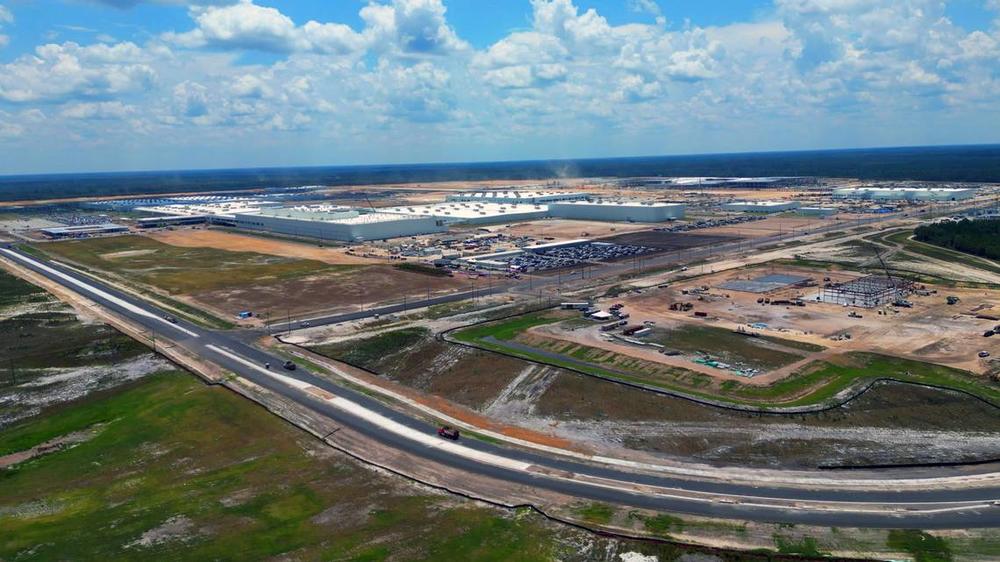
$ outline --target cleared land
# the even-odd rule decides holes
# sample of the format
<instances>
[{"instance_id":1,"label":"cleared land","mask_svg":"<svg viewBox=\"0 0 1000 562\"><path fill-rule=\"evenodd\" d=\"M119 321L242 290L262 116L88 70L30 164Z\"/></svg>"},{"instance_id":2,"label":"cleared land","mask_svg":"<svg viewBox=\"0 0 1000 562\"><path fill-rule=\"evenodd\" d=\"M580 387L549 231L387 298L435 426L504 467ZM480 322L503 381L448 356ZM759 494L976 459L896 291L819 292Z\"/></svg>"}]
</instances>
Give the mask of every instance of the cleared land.
<instances>
[{"instance_id":1,"label":"cleared land","mask_svg":"<svg viewBox=\"0 0 1000 562\"><path fill-rule=\"evenodd\" d=\"M158 242L142 236L121 236L57 242L37 246L58 259L64 259L95 269L119 274L162 289L173 294L187 294L213 290L227 287L285 280L348 269L349 266L334 266L314 261L283 258L251 252L233 252L202 247L184 248Z\"/></svg>"},{"instance_id":2,"label":"cleared land","mask_svg":"<svg viewBox=\"0 0 1000 562\"><path fill-rule=\"evenodd\" d=\"M319 354L373 371L392 380L429 393L445 396L459 403L475 408L483 408L517 376L519 368L524 368L522 362L483 351L462 348L437 340L430 331L422 328L408 328L385 332L376 336L359 338L337 343L311 347Z\"/></svg>"},{"instance_id":3,"label":"cleared land","mask_svg":"<svg viewBox=\"0 0 1000 562\"><path fill-rule=\"evenodd\" d=\"M511 236L526 236L538 239L549 237L559 240L567 240L581 238L596 238L628 232L648 230L655 226L647 224L627 224L577 220L559 219L547 219L538 221L486 227L493 231L502 232Z\"/></svg>"},{"instance_id":4,"label":"cleared land","mask_svg":"<svg viewBox=\"0 0 1000 562\"><path fill-rule=\"evenodd\" d=\"M319 247L319 245L300 242L286 241L212 229L180 229L176 230L163 230L149 234L150 238L173 246L193 248L212 248L234 252L252 252L290 258L312 260L335 265L372 265L374 260L346 254L346 250L342 248Z\"/></svg>"},{"instance_id":5,"label":"cleared land","mask_svg":"<svg viewBox=\"0 0 1000 562\"><path fill-rule=\"evenodd\" d=\"M604 238L600 241L621 244L641 245L663 251L671 251L687 249L705 246L713 246L737 240L740 237L733 235L725 236L705 234L700 231L696 233L682 232L678 233L648 230L647 231L622 234Z\"/></svg>"},{"instance_id":6,"label":"cleared land","mask_svg":"<svg viewBox=\"0 0 1000 562\"><path fill-rule=\"evenodd\" d=\"M380 302L401 300L404 295L419 296L462 288L462 280L404 270L388 265L334 265L314 260L281 257L254 252L235 252L205 247L178 247L140 236L122 236L45 244L37 247L51 256L95 270L110 273L182 299L197 307L211 311L222 317L230 317L243 310L252 310L261 315L271 311L273 318L351 307Z\"/></svg>"},{"instance_id":7,"label":"cleared land","mask_svg":"<svg viewBox=\"0 0 1000 562\"><path fill-rule=\"evenodd\" d=\"M833 219L808 218L780 215L761 220L738 224L709 228L698 231L699 233L709 235L736 236L743 238L754 238L778 235L795 231L802 231L829 224ZM851 225L844 223L844 229Z\"/></svg>"},{"instance_id":8,"label":"cleared land","mask_svg":"<svg viewBox=\"0 0 1000 562\"><path fill-rule=\"evenodd\" d=\"M985 377L943 366L874 354L854 353L832 356L825 362L808 363L784 377L762 384L710 376L692 370L552 338L535 338L523 335L532 327L564 321L567 315L559 313L535 313L504 321L476 326L453 333L456 339L484 348L559 367L566 367L602 377L650 385L703 398L738 404L765 406L803 406L824 404L839 393L881 377L889 377L906 381L938 385L967 391L1000 405L1000 386Z\"/></svg>"},{"instance_id":9,"label":"cleared land","mask_svg":"<svg viewBox=\"0 0 1000 562\"><path fill-rule=\"evenodd\" d=\"M804 467L979 460L1000 455L996 409L968 395L945 391L890 383L878 385L845 406L819 413L782 417L738 413L618 385L558 368L435 341L424 328L414 326L325 344L309 345L316 352L366 367L395 382L475 408L494 420L550 434L615 454L630 455L646 452L696 460L747 465ZM861 376L868 370L914 370L909 363L885 365L858 357L854 373ZM516 338L517 331L540 321L531 317L492 333L496 337Z\"/></svg>"}]
</instances>

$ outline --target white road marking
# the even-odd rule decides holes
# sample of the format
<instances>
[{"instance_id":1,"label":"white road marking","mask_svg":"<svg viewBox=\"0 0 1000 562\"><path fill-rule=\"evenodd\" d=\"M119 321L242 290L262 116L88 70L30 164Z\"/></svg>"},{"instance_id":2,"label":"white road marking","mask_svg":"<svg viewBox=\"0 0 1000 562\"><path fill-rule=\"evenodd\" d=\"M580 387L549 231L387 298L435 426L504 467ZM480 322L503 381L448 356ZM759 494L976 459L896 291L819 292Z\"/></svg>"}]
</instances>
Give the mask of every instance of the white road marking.
<instances>
[{"instance_id":1,"label":"white road marking","mask_svg":"<svg viewBox=\"0 0 1000 562\"><path fill-rule=\"evenodd\" d=\"M375 426L426 446L441 449L457 455L500 467L525 471L531 464L506 458L498 455L474 450L452 441L447 441L435 435L430 435L408 427L380 414L342 397L324 398L311 395L368 422ZM312 389L323 390L311 384L265 368L222 348L210 344L205 347L233 360L237 361L263 374L292 387L302 390Z\"/></svg>"},{"instance_id":2,"label":"white road marking","mask_svg":"<svg viewBox=\"0 0 1000 562\"><path fill-rule=\"evenodd\" d=\"M309 383L266 368L227 350L211 344L205 347L210 349L289 386L309 393L313 398L321 400L370 423L375 426L430 447L437 448L459 456L494 466L515 470L526 471L535 465L494 454L475 450L408 427L343 397L324 398L319 395L332 393ZM806 503L811 510L866 513L900 512L901 508L881 509L855 506L881 506L884 502L855 502L800 500L739 495L723 495L701 492L669 493L670 488L642 485L600 477L578 474L567 476L547 471L532 470L531 473L550 478L586 484L592 486L638 494L651 494L659 497L706 503L724 503L720 500L733 500L734 505L775 509L803 509ZM938 502L919 502L913 505L948 505L954 507L939 507L902 510L909 514L934 513L990 507L990 503ZM782 503L764 503L767 499ZM793 502L798 506L786 505Z\"/></svg>"},{"instance_id":3,"label":"white road marking","mask_svg":"<svg viewBox=\"0 0 1000 562\"><path fill-rule=\"evenodd\" d=\"M108 293L98 288L76 279L44 264L28 257L19 254L10 250L3 248L1 251L18 260L28 263L75 285L116 304L121 307L135 314L157 320L168 326L184 333L192 337L199 337L198 334L170 322L169 321Z\"/></svg>"}]
</instances>

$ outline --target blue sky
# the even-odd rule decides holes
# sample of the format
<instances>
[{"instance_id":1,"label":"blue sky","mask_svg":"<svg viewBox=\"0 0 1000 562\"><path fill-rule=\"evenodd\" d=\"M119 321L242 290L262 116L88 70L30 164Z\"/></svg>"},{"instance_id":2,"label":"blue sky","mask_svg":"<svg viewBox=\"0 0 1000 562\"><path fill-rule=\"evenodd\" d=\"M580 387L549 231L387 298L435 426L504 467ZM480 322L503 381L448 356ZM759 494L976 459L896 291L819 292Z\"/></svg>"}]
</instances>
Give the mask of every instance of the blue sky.
<instances>
[{"instance_id":1,"label":"blue sky","mask_svg":"<svg viewBox=\"0 0 1000 562\"><path fill-rule=\"evenodd\" d=\"M900 145L998 142L1000 97L1000 0L729 0L725 2L632 0L333 0L324 2L239 0L0 0L0 174L30 172L523 159Z\"/></svg>"}]
</instances>

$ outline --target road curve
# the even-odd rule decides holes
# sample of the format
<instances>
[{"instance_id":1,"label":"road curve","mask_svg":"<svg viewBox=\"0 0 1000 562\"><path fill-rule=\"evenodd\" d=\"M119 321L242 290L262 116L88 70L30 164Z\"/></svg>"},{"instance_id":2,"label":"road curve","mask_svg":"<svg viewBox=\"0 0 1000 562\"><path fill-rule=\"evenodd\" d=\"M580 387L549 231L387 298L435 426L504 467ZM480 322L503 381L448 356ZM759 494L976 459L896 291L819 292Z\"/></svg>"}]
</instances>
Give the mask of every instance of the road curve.
<instances>
[{"instance_id":1,"label":"road curve","mask_svg":"<svg viewBox=\"0 0 1000 562\"><path fill-rule=\"evenodd\" d=\"M599 501L663 511L733 519L845 527L912 528L936 529L945 528L1000 527L1000 486L953 489L915 489L907 486L891 487L892 475L885 486L862 489L824 487L802 484L754 485L709 478L691 478L629 471L613 465L591 464L556 455L550 455L469 439L454 443L434 438L434 427L419 418L395 410L366 395L341 386L301 368L293 372L275 372L284 359L249 345L233 334L209 330L184 321L173 323L164 320L165 312L148 303L59 264L29 255L13 248L0 248L0 257L43 276L121 316L250 381L313 410L381 444L447 466L517 484L553 491L590 501ZM811 478L848 478L824 472ZM957 469L942 474L960 475L964 473Z\"/></svg>"}]
</instances>

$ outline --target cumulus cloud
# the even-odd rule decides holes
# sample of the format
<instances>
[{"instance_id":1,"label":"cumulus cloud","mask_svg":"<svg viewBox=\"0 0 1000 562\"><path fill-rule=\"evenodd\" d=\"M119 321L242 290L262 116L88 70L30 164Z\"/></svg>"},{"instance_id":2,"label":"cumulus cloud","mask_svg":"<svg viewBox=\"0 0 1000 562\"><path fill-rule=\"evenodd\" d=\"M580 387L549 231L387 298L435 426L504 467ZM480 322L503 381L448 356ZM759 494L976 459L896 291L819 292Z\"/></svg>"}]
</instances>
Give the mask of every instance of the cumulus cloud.
<instances>
[{"instance_id":1,"label":"cumulus cloud","mask_svg":"<svg viewBox=\"0 0 1000 562\"><path fill-rule=\"evenodd\" d=\"M655 20L658 25L666 25L666 19L658 3L654 0L629 0L628 4L631 10L635 12L645 13L654 17Z\"/></svg>"},{"instance_id":2,"label":"cumulus cloud","mask_svg":"<svg viewBox=\"0 0 1000 562\"><path fill-rule=\"evenodd\" d=\"M0 66L0 99L12 102L47 102L75 98L104 98L120 94L150 89L155 81L156 73L152 65L153 54L129 42L111 45L99 44L84 47L72 41L61 44L47 44L36 48L35 53L19 57L12 62Z\"/></svg>"},{"instance_id":3,"label":"cumulus cloud","mask_svg":"<svg viewBox=\"0 0 1000 562\"><path fill-rule=\"evenodd\" d=\"M154 131L184 147L191 138L223 144L246 138L266 144L280 132L283 139L317 137L340 150L417 150L449 141L464 147L490 143L502 150L536 139L545 148L562 143L669 139L676 129L708 140L744 138L763 123L809 123L805 137L881 124L910 124L915 110L976 122L1000 110L995 93L1000 85L1000 22L970 31L950 21L940 0L774 0L774 9L757 19L720 26L666 26L658 0L629 0L632 23L610 22L600 10L582 8L576 0L518 0L530 14L525 28L509 31L481 49L466 42L449 22L446 0L369 0L358 4L359 25L332 21L297 21L261 0L237 0L188 3L189 24L141 45L104 38L105 44L49 43L0 65L0 102L19 109L0 116L8 139L56 132L119 131L123 135ZM140 0L103 0L126 9ZM275 53L278 57L241 57L248 51ZM0 26L12 23L9 11L0 9ZM643 153L655 145L635 144ZM597 144L581 148L593 154Z\"/></svg>"},{"instance_id":4,"label":"cumulus cloud","mask_svg":"<svg viewBox=\"0 0 1000 562\"><path fill-rule=\"evenodd\" d=\"M372 3L361 9L360 15L366 24L365 34L374 49L393 49L403 54L420 55L440 55L466 49L468 44L460 39L446 21L446 8L441 0L392 0L391 4L380 4Z\"/></svg>"},{"instance_id":5,"label":"cumulus cloud","mask_svg":"<svg viewBox=\"0 0 1000 562\"><path fill-rule=\"evenodd\" d=\"M337 23L320 23L312 20L299 27L290 18L274 8L256 5L250 0L243 0L235 4L219 6L199 6L191 9L197 27L189 32L167 34L166 39L185 47L206 47L237 50L246 49L283 53L300 52L312 52L326 54L348 54L360 50L363 46L363 38L346 25Z\"/></svg>"},{"instance_id":6,"label":"cumulus cloud","mask_svg":"<svg viewBox=\"0 0 1000 562\"><path fill-rule=\"evenodd\" d=\"M299 26L292 19L275 8L256 4L251 0L240 0L232 4L195 6L190 9L196 27L190 31L166 34L164 38L183 47L240 50L247 49L287 54L294 53L312 53L334 55L347 55L369 50L405 55L443 55L466 49L467 45L446 22L446 9L441 0L394 0L390 3L372 3L361 8L359 14L366 25L359 33L346 24L334 22L323 23L311 20Z\"/></svg>"}]
</instances>

